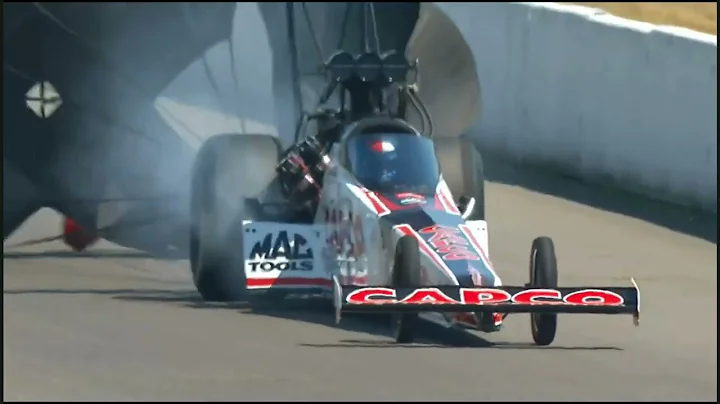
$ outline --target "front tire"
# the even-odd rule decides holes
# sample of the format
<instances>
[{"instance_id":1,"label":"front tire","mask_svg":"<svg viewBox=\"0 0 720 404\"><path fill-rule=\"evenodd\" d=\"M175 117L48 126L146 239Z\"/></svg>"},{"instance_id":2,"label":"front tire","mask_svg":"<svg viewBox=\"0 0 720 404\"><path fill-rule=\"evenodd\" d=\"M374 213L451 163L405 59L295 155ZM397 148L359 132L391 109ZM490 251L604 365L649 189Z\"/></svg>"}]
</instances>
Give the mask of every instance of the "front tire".
<instances>
[{"instance_id":1,"label":"front tire","mask_svg":"<svg viewBox=\"0 0 720 404\"><path fill-rule=\"evenodd\" d=\"M269 135L237 134L221 134L208 139L198 152L193 170L191 197L190 265L195 286L205 301L224 302L246 300L246 283L242 242L242 221L255 219L245 208L245 199L262 195L275 177L275 168L281 151L277 138Z\"/></svg>"},{"instance_id":2,"label":"front tire","mask_svg":"<svg viewBox=\"0 0 720 404\"><path fill-rule=\"evenodd\" d=\"M405 235L400 238L396 246L394 264L392 278L392 288L410 288L419 286L420 256L418 241L415 237ZM418 321L418 313L393 313L391 316L391 331L396 343L408 344L413 342L415 338L415 331Z\"/></svg>"},{"instance_id":3,"label":"front tire","mask_svg":"<svg viewBox=\"0 0 720 404\"><path fill-rule=\"evenodd\" d=\"M539 237L533 240L530 257L530 286L534 288L545 288L554 289L558 287L558 276L557 263L553 240L547 237ZM554 341L556 334L558 313L531 313L531 330L533 339L536 345L543 346L548 346Z\"/></svg>"}]
</instances>

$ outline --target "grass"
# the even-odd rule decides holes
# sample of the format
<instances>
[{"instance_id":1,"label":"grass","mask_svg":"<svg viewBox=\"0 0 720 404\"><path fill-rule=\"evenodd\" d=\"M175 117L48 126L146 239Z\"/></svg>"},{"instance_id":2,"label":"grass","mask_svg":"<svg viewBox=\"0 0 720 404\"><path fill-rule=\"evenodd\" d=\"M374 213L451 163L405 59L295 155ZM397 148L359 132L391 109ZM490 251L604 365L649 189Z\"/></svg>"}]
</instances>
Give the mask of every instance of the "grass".
<instances>
[{"instance_id":1,"label":"grass","mask_svg":"<svg viewBox=\"0 0 720 404\"><path fill-rule=\"evenodd\" d=\"M717 35L717 3L701 2L690 2L686 3L676 2L661 3L657 2L627 3L599 2L601 3L573 3L601 9L620 17L647 22L660 25L670 25L688 28L698 31Z\"/></svg>"}]
</instances>

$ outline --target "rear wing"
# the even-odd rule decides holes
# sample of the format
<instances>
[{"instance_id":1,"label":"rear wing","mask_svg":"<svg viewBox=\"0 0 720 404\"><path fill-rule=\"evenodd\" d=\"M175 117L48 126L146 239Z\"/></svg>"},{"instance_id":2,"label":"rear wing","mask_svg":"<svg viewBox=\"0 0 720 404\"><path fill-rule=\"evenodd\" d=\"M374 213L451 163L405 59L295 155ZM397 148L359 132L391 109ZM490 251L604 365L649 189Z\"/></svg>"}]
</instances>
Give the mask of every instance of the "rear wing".
<instances>
[{"instance_id":1,"label":"rear wing","mask_svg":"<svg viewBox=\"0 0 720 404\"><path fill-rule=\"evenodd\" d=\"M464 312L521 313L571 313L594 314L632 314L635 325L639 325L640 301L640 292L635 280L631 279L632 287L561 287L549 289L511 286L493 287L470 287L446 286L407 288L342 286L337 278L333 276L334 305L338 322L343 312Z\"/></svg>"}]
</instances>

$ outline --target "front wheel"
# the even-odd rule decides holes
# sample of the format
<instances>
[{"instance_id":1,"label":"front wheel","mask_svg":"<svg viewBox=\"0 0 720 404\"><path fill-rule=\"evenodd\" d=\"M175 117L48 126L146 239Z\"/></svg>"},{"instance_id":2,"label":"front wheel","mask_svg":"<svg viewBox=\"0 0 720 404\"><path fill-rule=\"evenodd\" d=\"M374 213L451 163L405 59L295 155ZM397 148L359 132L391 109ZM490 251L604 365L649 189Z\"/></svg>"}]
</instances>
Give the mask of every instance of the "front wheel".
<instances>
[{"instance_id":1,"label":"front wheel","mask_svg":"<svg viewBox=\"0 0 720 404\"><path fill-rule=\"evenodd\" d=\"M530 287L537 288L545 288L554 289L558 287L558 276L557 263L553 240L547 237L537 237L532 244L530 258ZM543 346L550 345L555 339L557 327L557 313L531 313L531 330L533 339L536 345Z\"/></svg>"},{"instance_id":2,"label":"front wheel","mask_svg":"<svg viewBox=\"0 0 720 404\"><path fill-rule=\"evenodd\" d=\"M394 264L392 276L392 288L408 288L420 286L418 281L420 268L420 255L418 241L415 237L405 235L400 238L396 246ZM396 342L405 344L414 342L415 330L418 320L418 313L393 313L391 316L391 332Z\"/></svg>"}]
</instances>

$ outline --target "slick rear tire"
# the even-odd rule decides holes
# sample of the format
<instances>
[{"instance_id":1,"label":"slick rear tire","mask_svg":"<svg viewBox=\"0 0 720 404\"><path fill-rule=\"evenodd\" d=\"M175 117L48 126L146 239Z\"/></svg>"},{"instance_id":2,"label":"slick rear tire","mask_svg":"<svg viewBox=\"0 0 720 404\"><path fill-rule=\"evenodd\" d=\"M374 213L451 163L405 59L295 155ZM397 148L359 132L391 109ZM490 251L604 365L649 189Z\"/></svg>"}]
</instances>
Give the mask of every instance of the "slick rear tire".
<instances>
[{"instance_id":1,"label":"slick rear tire","mask_svg":"<svg viewBox=\"0 0 720 404\"><path fill-rule=\"evenodd\" d=\"M530 257L530 286L536 288L557 288L558 284L558 276L557 263L553 240L547 237L539 237L533 240ZM557 327L557 313L531 313L531 330L533 339L536 345L544 346L550 345L555 339Z\"/></svg>"},{"instance_id":2,"label":"slick rear tire","mask_svg":"<svg viewBox=\"0 0 720 404\"><path fill-rule=\"evenodd\" d=\"M220 302L247 300L247 288L242 255L242 220L254 220L252 216L245 208L245 199L261 197L275 177L275 169L281 150L277 138L269 135L245 134L222 134L209 138L198 151L192 175L191 201L190 260L194 284L204 300Z\"/></svg>"},{"instance_id":3,"label":"slick rear tire","mask_svg":"<svg viewBox=\"0 0 720 404\"><path fill-rule=\"evenodd\" d=\"M444 178L456 202L463 196L474 197L476 204L472 214L467 220L485 220L484 180L483 165L481 156L473 142L463 137L455 137L451 138L433 138L437 158Z\"/></svg>"},{"instance_id":4,"label":"slick rear tire","mask_svg":"<svg viewBox=\"0 0 720 404\"><path fill-rule=\"evenodd\" d=\"M397 288L408 288L420 286L419 280L420 262L420 255L418 241L415 237L409 236L403 236L398 242L396 246L394 264L392 276L392 287ZM391 316L391 331L396 343L407 344L413 342L418 319L418 313L393 313Z\"/></svg>"}]
</instances>

